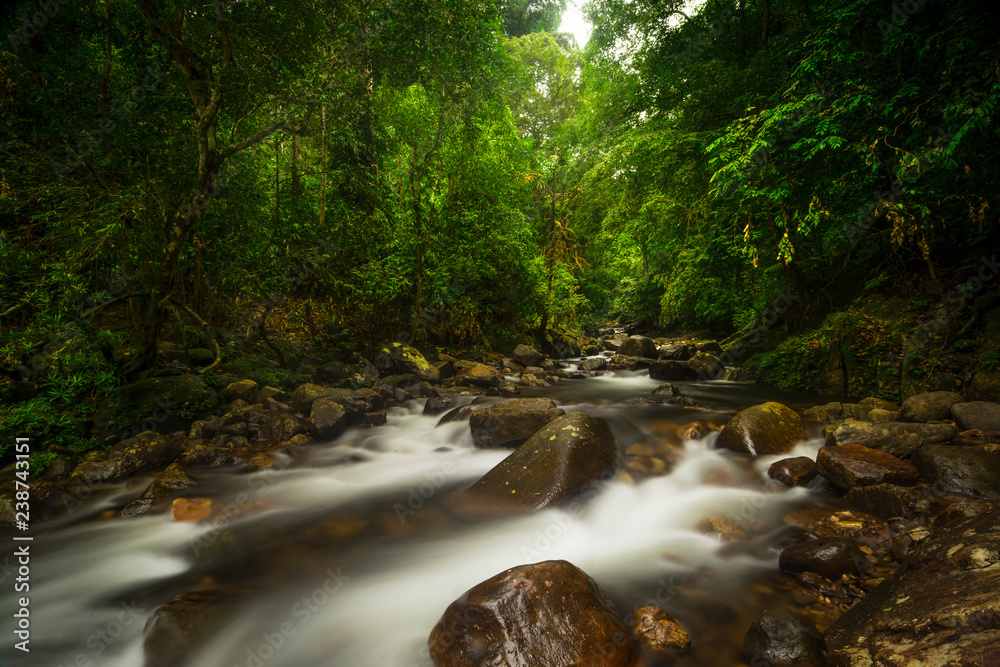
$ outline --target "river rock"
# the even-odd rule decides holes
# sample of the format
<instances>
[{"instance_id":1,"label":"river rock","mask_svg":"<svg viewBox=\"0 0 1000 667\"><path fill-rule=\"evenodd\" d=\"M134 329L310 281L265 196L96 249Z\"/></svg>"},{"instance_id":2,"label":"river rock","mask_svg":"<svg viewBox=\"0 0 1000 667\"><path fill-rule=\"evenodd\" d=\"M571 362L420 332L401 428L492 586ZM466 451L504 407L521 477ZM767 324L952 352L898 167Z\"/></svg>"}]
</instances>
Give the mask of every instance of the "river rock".
<instances>
[{"instance_id":1,"label":"river rock","mask_svg":"<svg viewBox=\"0 0 1000 667\"><path fill-rule=\"evenodd\" d=\"M453 403L453 399L445 396L428 398L424 406L423 411L423 415L435 415L443 413L450 409Z\"/></svg>"},{"instance_id":2,"label":"river rock","mask_svg":"<svg viewBox=\"0 0 1000 667\"><path fill-rule=\"evenodd\" d=\"M347 417L347 412L341 404L328 397L320 397L312 403L310 414L310 434L318 440L332 440L339 436L345 428Z\"/></svg>"},{"instance_id":3,"label":"river rock","mask_svg":"<svg viewBox=\"0 0 1000 667\"><path fill-rule=\"evenodd\" d=\"M249 379L245 379L240 381L229 384L223 391L223 397L225 401L230 402L237 400L242 400L248 403L254 403L258 393L258 384L254 381Z\"/></svg>"},{"instance_id":4,"label":"river rock","mask_svg":"<svg viewBox=\"0 0 1000 667\"><path fill-rule=\"evenodd\" d=\"M649 368L649 374L651 379L670 381L675 381L692 379L696 379L697 375L688 367L687 362L671 360L659 360L652 363Z\"/></svg>"},{"instance_id":5,"label":"river rock","mask_svg":"<svg viewBox=\"0 0 1000 667\"><path fill-rule=\"evenodd\" d=\"M820 448L817 457L817 470L824 477L842 489L848 489L858 486L869 486L886 483L908 486L915 484L919 478L919 472L913 466L889 454L853 443L837 446Z\"/></svg>"},{"instance_id":6,"label":"river rock","mask_svg":"<svg viewBox=\"0 0 1000 667\"><path fill-rule=\"evenodd\" d=\"M867 420L876 423L882 423L893 422L897 420L898 411L892 411L876 408L874 408L868 413Z\"/></svg>"},{"instance_id":7,"label":"river rock","mask_svg":"<svg viewBox=\"0 0 1000 667\"><path fill-rule=\"evenodd\" d=\"M815 630L807 628L797 619L788 615L779 616L766 612L752 622L744 641L744 647L751 657L750 665L794 665L798 667L819 667L824 665L822 636Z\"/></svg>"},{"instance_id":8,"label":"river rock","mask_svg":"<svg viewBox=\"0 0 1000 667\"><path fill-rule=\"evenodd\" d=\"M536 665L548 667L576 667L584 665L606 667L633 667L638 657L638 647L628 628L610 600L593 579L568 562L559 560L519 566L501 573L475 586L450 605L432 631L428 641L432 661L436 667L463 667L495 665Z\"/></svg>"},{"instance_id":9,"label":"river rock","mask_svg":"<svg viewBox=\"0 0 1000 667\"><path fill-rule=\"evenodd\" d=\"M534 374L528 373L522 373L519 379L518 386L531 387L543 387L550 386L550 384Z\"/></svg>"},{"instance_id":10,"label":"river rock","mask_svg":"<svg viewBox=\"0 0 1000 667\"><path fill-rule=\"evenodd\" d=\"M627 334L621 333L613 335L606 339L601 341L601 344L604 350L617 351L620 347L629 337Z\"/></svg>"},{"instance_id":11,"label":"river rock","mask_svg":"<svg viewBox=\"0 0 1000 667\"><path fill-rule=\"evenodd\" d=\"M188 523L197 523L206 519L212 514L214 502L212 498L178 498L173 501L171 509L171 516L175 522Z\"/></svg>"},{"instance_id":12,"label":"river rock","mask_svg":"<svg viewBox=\"0 0 1000 667\"><path fill-rule=\"evenodd\" d=\"M986 401L974 401L956 404L952 406L952 416L960 430L966 430L973 429L981 431L1000 431L1000 404Z\"/></svg>"},{"instance_id":13,"label":"river rock","mask_svg":"<svg viewBox=\"0 0 1000 667\"><path fill-rule=\"evenodd\" d=\"M954 524L984 515L998 510L998 503L985 500L962 500L949 505L934 518L933 523L933 527L940 527Z\"/></svg>"},{"instance_id":14,"label":"river rock","mask_svg":"<svg viewBox=\"0 0 1000 667\"><path fill-rule=\"evenodd\" d=\"M687 361L688 367L702 380L721 379L725 371L725 366L716 356L702 352L700 352Z\"/></svg>"},{"instance_id":15,"label":"river rock","mask_svg":"<svg viewBox=\"0 0 1000 667\"><path fill-rule=\"evenodd\" d=\"M690 348L686 344L678 343L671 343L662 346L659 350L658 358L665 360L687 361L692 355Z\"/></svg>"},{"instance_id":16,"label":"river rock","mask_svg":"<svg viewBox=\"0 0 1000 667\"><path fill-rule=\"evenodd\" d=\"M798 415L788 407L776 402L768 402L744 410L736 414L719 434L718 442L720 446L735 452L748 453L755 456L786 453L807 436Z\"/></svg>"},{"instance_id":17,"label":"river rock","mask_svg":"<svg viewBox=\"0 0 1000 667\"><path fill-rule=\"evenodd\" d=\"M658 352L656 345L653 340L641 335L633 335L626 339L618 348L617 353L624 356L648 358L657 358Z\"/></svg>"},{"instance_id":18,"label":"river rock","mask_svg":"<svg viewBox=\"0 0 1000 667\"><path fill-rule=\"evenodd\" d=\"M899 486L894 484L877 484L871 486L851 488L844 498L844 503L850 508L870 514L884 520L899 517L910 519L919 516L925 515L931 509L931 499L925 491L916 488Z\"/></svg>"},{"instance_id":19,"label":"river rock","mask_svg":"<svg viewBox=\"0 0 1000 667\"><path fill-rule=\"evenodd\" d=\"M922 447L913 458L913 463L923 478L940 491L979 498L1000 498L1000 454L992 453L983 447L967 447L940 445Z\"/></svg>"},{"instance_id":20,"label":"river rock","mask_svg":"<svg viewBox=\"0 0 1000 667\"><path fill-rule=\"evenodd\" d=\"M795 457L779 460L772 464L768 470L768 476L788 487L807 486L818 475L816 462L807 457Z\"/></svg>"},{"instance_id":21,"label":"river rock","mask_svg":"<svg viewBox=\"0 0 1000 667\"><path fill-rule=\"evenodd\" d=\"M183 439L165 437L153 432L147 431L118 443L107 452L96 453L77 466L68 480L71 485L92 486L98 484L117 481L138 473L165 468L183 452Z\"/></svg>"},{"instance_id":22,"label":"river rock","mask_svg":"<svg viewBox=\"0 0 1000 667\"><path fill-rule=\"evenodd\" d=\"M601 357L594 357L583 360L579 366L579 370L589 372L606 370L608 366L608 358L603 356Z\"/></svg>"},{"instance_id":23,"label":"river rock","mask_svg":"<svg viewBox=\"0 0 1000 667\"><path fill-rule=\"evenodd\" d=\"M859 667L863 665L996 665L1000 622L1000 552L1000 513L992 512L973 519L934 529L929 536L916 544L905 557L900 568L836 621L825 633L828 664L838 667Z\"/></svg>"},{"instance_id":24,"label":"river rock","mask_svg":"<svg viewBox=\"0 0 1000 667\"><path fill-rule=\"evenodd\" d=\"M279 443L290 439L298 434L307 432L310 428L300 420L289 414L279 414L272 417L261 425L258 432L260 438L271 442Z\"/></svg>"},{"instance_id":25,"label":"river rock","mask_svg":"<svg viewBox=\"0 0 1000 667\"><path fill-rule=\"evenodd\" d=\"M606 421L580 412L572 412L559 417L545 426L465 491L456 494L453 506L457 511L538 509L573 498L593 487L598 481L611 477L618 463L619 456L617 445Z\"/></svg>"},{"instance_id":26,"label":"river rock","mask_svg":"<svg viewBox=\"0 0 1000 667\"><path fill-rule=\"evenodd\" d=\"M676 396L680 395L680 390L673 384L665 382L661 384L655 389L651 393L658 396Z\"/></svg>"},{"instance_id":27,"label":"river rock","mask_svg":"<svg viewBox=\"0 0 1000 667\"><path fill-rule=\"evenodd\" d=\"M673 616L661 608L654 606L646 606L635 611L628 619L633 634L641 647L645 650L657 655L673 656L687 651L692 643L690 635Z\"/></svg>"},{"instance_id":28,"label":"river rock","mask_svg":"<svg viewBox=\"0 0 1000 667\"><path fill-rule=\"evenodd\" d=\"M519 344L515 349L512 355L513 360L525 367L535 366L539 366L546 357L535 349L527 345Z\"/></svg>"},{"instance_id":29,"label":"river rock","mask_svg":"<svg viewBox=\"0 0 1000 667\"><path fill-rule=\"evenodd\" d=\"M499 387L504 379L500 372L491 366L479 363L469 363L471 364L460 366L456 376L456 384L486 388Z\"/></svg>"},{"instance_id":30,"label":"river rock","mask_svg":"<svg viewBox=\"0 0 1000 667\"><path fill-rule=\"evenodd\" d=\"M501 402L490 407L477 410L470 415L470 425L475 446L479 448L516 447L524 442L551 421L566 413L551 400L542 398L526 398Z\"/></svg>"},{"instance_id":31,"label":"river rock","mask_svg":"<svg viewBox=\"0 0 1000 667\"><path fill-rule=\"evenodd\" d=\"M832 402L820 406L816 406L803 411L803 417L819 421L830 422L849 418L866 419L872 409L862 404L855 404L836 402Z\"/></svg>"},{"instance_id":32,"label":"river rock","mask_svg":"<svg viewBox=\"0 0 1000 667\"><path fill-rule=\"evenodd\" d=\"M808 541L791 546L783 550L779 558L779 567L786 572L796 574L803 572L814 572L830 579L839 579L843 574L856 575L863 573L867 561L856 543L848 539L837 537L827 537Z\"/></svg>"},{"instance_id":33,"label":"river rock","mask_svg":"<svg viewBox=\"0 0 1000 667\"><path fill-rule=\"evenodd\" d=\"M423 381L436 382L440 381L440 374L437 368L431 365L418 350L410 346L398 342L394 342L381 348L375 362L376 367L384 374L394 372L400 374L413 374Z\"/></svg>"},{"instance_id":34,"label":"river rock","mask_svg":"<svg viewBox=\"0 0 1000 667\"><path fill-rule=\"evenodd\" d=\"M186 474L180 464L175 462L168 466L166 470L154 479L140 497L125 506L120 513L123 518L129 518L146 514L151 511L158 510L165 500L178 491L186 489L196 485L196 481Z\"/></svg>"},{"instance_id":35,"label":"river rock","mask_svg":"<svg viewBox=\"0 0 1000 667\"><path fill-rule=\"evenodd\" d=\"M197 592L178 595L170 603L159 606L148 619L143 632L145 661L143 667L183 667L192 663L203 640L211 636L225 618L224 597L213 592ZM118 615L123 626L127 620L139 624L143 615L136 614L134 608L123 605L125 612Z\"/></svg>"},{"instance_id":36,"label":"river rock","mask_svg":"<svg viewBox=\"0 0 1000 667\"><path fill-rule=\"evenodd\" d=\"M959 432L953 425L943 424L925 424L893 422L876 424L868 421L847 419L838 426L827 440L827 445L841 445L849 443L856 443L900 457L922 446L950 442Z\"/></svg>"},{"instance_id":37,"label":"river rock","mask_svg":"<svg viewBox=\"0 0 1000 667\"><path fill-rule=\"evenodd\" d=\"M913 395L905 400L897 416L897 421L903 422L920 423L950 419L953 405L965 401L960 395L954 392L942 391L936 391Z\"/></svg>"}]
</instances>

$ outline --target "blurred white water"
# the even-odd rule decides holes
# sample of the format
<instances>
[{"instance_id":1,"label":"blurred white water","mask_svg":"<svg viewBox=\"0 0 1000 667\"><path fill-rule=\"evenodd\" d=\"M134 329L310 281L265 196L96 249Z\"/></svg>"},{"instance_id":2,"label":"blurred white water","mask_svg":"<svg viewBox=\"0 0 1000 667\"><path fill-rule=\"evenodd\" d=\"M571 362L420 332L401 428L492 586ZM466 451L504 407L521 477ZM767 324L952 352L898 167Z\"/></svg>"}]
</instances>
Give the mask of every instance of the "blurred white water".
<instances>
[{"instance_id":1,"label":"blurred white water","mask_svg":"<svg viewBox=\"0 0 1000 667\"><path fill-rule=\"evenodd\" d=\"M671 474L631 485L614 480L579 511L550 509L522 518L465 523L398 542L365 542L345 565L331 543L330 559L275 586L273 578L250 574L244 584L248 593L221 630L216 631L189 662L195 667L245 666L420 667L430 666L426 638L446 607L467 589L513 566L550 559L565 559L585 570L613 595L640 589L640 599L669 599L676 591L664 590L697 570L711 569L718 584L737 592L753 575L776 568L776 558L719 555L720 541L695 528L706 517L723 514L769 522L808 492L800 489L776 494L764 488L735 488L705 483L710 475L745 473L746 469L728 455L712 448L714 436L686 443L684 459ZM145 596L127 625L121 616L140 593L184 572L198 560L192 545L228 530L281 535L289 522L316 517L316 523L343 507L376 503L383 511L406 506L399 523L414 520L450 489L472 483L509 452L473 449L467 421L435 427L439 418L420 415L421 404L415 402L391 411L389 423L376 429L353 429L333 443L315 447L287 466L254 474L222 473L228 498L247 493L257 510L233 515L221 526L176 524L167 516L92 522L60 529L35 542L32 589L33 656L18 656L4 646L4 664L142 667L142 628L153 609L184 589ZM641 393L659 384L640 373L586 380ZM802 443L792 455L815 456L819 442ZM756 461L754 469L763 477L773 457Z\"/></svg>"}]
</instances>

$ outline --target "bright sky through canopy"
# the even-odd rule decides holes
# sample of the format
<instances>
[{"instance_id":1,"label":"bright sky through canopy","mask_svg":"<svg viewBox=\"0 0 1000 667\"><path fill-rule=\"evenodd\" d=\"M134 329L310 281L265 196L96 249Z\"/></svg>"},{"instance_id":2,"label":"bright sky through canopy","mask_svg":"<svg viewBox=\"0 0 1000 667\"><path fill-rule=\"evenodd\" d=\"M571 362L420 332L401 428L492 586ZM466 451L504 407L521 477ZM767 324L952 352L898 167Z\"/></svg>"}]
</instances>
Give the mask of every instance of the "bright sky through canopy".
<instances>
[{"instance_id":1,"label":"bright sky through canopy","mask_svg":"<svg viewBox=\"0 0 1000 667\"><path fill-rule=\"evenodd\" d=\"M588 42L592 26L584 17L581 7L585 0L570 0L566 10L563 14L561 23L558 29L559 32L566 32L571 33L575 36L578 46L582 49Z\"/></svg>"}]
</instances>

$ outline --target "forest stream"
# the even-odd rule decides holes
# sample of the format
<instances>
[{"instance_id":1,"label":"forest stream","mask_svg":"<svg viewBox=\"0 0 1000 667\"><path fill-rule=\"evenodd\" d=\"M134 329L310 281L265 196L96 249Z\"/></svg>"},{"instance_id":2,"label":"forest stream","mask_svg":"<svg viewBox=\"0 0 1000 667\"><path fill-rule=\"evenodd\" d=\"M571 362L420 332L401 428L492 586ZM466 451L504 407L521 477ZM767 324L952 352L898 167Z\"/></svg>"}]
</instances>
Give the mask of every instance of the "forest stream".
<instances>
[{"instance_id":1,"label":"forest stream","mask_svg":"<svg viewBox=\"0 0 1000 667\"><path fill-rule=\"evenodd\" d=\"M443 505L448 495L476 480L507 456L507 450L474 449L468 420L436 425L441 417L422 415L424 398L388 410L388 423L375 429L355 425L334 441L302 447L267 470L249 473L245 466L188 471L198 479L197 496L213 498L217 510L212 522L174 522L168 513L121 520L116 511L144 490L148 478L133 479L101 490L67 516L34 527L33 652L10 665L97 665L136 667L143 665L143 629L155 609L179 594L193 594L196 604L209 603L216 624L189 658L190 666L430 666L426 637L446 607L466 589L510 567L545 560L564 559L583 569L601 585L623 615L648 603L672 612L693 635L693 647L677 665L740 664L745 625L765 607L780 607L778 553L771 545L788 528L781 519L794 510L821 507L829 502L828 494L803 488L786 489L766 477L770 463L791 456L815 457L822 439L806 439L788 454L747 459L714 447L718 432L676 443L679 454L672 472L635 481L621 472L578 510L548 509L515 518L468 519L455 516ZM749 384L720 381L677 383L708 409L631 403L660 384L645 372L620 371L523 391L525 396L551 397L567 412L580 411L608 419L621 452L640 444L659 450L684 425L698 420L718 429L740 408L775 399L801 409L810 400ZM724 544L717 534L698 527L706 518L727 514L767 525L758 538Z\"/></svg>"}]
</instances>

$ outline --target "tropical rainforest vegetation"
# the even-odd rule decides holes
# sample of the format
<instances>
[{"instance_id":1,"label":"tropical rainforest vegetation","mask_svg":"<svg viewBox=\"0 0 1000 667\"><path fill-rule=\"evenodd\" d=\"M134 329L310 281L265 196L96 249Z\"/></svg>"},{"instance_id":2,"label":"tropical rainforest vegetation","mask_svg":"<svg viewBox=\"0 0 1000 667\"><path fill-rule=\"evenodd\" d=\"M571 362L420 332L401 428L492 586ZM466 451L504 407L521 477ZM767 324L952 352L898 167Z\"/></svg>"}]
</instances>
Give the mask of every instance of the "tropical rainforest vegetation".
<instances>
[{"instance_id":1,"label":"tropical rainforest vegetation","mask_svg":"<svg viewBox=\"0 0 1000 667\"><path fill-rule=\"evenodd\" d=\"M530 339L548 349L560 335L616 321L654 329L707 328L721 337L754 325L778 297L790 303L781 326L793 332L816 324L866 293L912 291L931 306L955 304L952 287L973 274L997 246L1000 73L1000 6L990 0L710 0L706 2L591 0L584 6L594 31L585 49L557 30L566 0L316 0L273 4L247 0L25 0L5 6L0 69L0 365L5 375L2 432L75 433L74 446L87 447L86 423L98 398L161 363L165 342L234 357L244 345L264 345L286 366L317 349L359 351L387 340L405 340L419 347L502 349Z\"/></svg>"}]
</instances>

